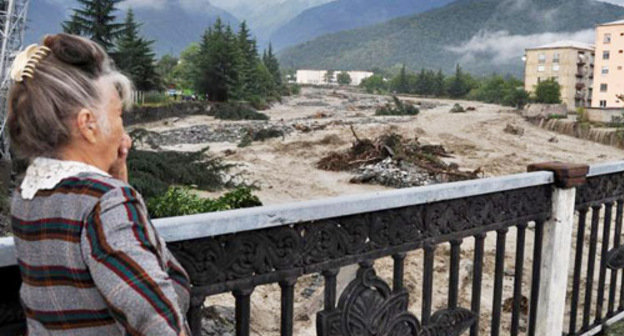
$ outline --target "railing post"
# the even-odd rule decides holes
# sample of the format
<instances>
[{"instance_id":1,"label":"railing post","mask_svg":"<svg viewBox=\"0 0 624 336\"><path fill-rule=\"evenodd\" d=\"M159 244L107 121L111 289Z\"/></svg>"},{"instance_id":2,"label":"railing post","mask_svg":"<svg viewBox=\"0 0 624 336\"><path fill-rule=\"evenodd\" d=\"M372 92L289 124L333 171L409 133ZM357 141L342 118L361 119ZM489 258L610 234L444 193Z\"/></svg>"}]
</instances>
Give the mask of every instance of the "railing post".
<instances>
[{"instance_id":1,"label":"railing post","mask_svg":"<svg viewBox=\"0 0 624 336\"><path fill-rule=\"evenodd\" d=\"M560 163L542 163L528 166L528 171L552 171L555 175L555 183L552 196L552 211L551 216L544 225L542 249L540 268L540 282L538 288L536 321L528 321L534 326L535 336L543 336L562 335L565 310L569 263L574 220L576 187L585 183L589 167L585 165L576 165Z\"/></svg>"}]
</instances>

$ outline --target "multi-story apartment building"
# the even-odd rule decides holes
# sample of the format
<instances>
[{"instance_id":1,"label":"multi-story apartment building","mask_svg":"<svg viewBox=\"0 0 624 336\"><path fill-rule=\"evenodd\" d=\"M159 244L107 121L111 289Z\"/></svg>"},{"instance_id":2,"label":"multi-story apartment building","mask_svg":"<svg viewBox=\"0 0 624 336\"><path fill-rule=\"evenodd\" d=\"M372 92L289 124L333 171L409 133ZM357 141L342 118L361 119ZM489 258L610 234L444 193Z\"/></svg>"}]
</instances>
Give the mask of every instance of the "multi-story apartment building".
<instances>
[{"instance_id":1,"label":"multi-story apartment building","mask_svg":"<svg viewBox=\"0 0 624 336\"><path fill-rule=\"evenodd\" d=\"M525 90L532 93L542 80L553 79L560 84L562 101L571 110L577 107L591 107L592 95L592 80L594 76L594 45L572 41L561 41L525 50Z\"/></svg>"},{"instance_id":2,"label":"multi-story apartment building","mask_svg":"<svg viewBox=\"0 0 624 336\"><path fill-rule=\"evenodd\" d=\"M596 57L594 75L594 82L595 82L591 106L597 108L620 108L624 107L624 102L617 97L624 94L624 20L602 24L596 27Z\"/></svg>"}]
</instances>

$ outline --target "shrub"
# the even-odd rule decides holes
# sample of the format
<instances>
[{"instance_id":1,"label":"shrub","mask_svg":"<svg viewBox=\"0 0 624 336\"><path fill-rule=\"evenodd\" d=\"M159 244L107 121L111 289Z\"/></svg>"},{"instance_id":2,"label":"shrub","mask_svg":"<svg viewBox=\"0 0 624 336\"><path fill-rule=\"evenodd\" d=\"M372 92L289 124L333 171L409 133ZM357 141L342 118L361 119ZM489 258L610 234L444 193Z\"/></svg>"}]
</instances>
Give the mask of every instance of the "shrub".
<instances>
[{"instance_id":1,"label":"shrub","mask_svg":"<svg viewBox=\"0 0 624 336\"><path fill-rule=\"evenodd\" d=\"M258 197L252 194L251 189L244 187L238 188L216 199L202 198L195 194L185 187L170 187L163 195L152 199L148 201L148 210L152 218L179 216L188 215L241 208L253 207L262 205Z\"/></svg>"},{"instance_id":2,"label":"shrub","mask_svg":"<svg viewBox=\"0 0 624 336\"><path fill-rule=\"evenodd\" d=\"M158 105L170 102L170 98L166 93L162 92L155 91L151 91L149 92L145 92L143 98L143 104Z\"/></svg>"},{"instance_id":3,"label":"shrub","mask_svg":"<svg viewBox=\"0 0 624 336\"><path fill-rule=\"evenodd\" d=\"M395 96L393 96L394 106L390 104L386 104L386 105L377 109L375 115L381 116L396 115L400 116L405 115L417 115L420 113L419 109L411 104L406 104L402 102Z\"/></svg>"},{"instance_id":4,"label":"shrub","mask_svg":"<svg viewBox=\"0 0 624 336\"><path fill-rule=\"evenodd\" d=\"M215 118L225 120L267 120L270 118L266 115L258 112L250 106L244 104L231 102L229 103L214 103L208 113L208 115L214 116Z\"/></svg>"},{"instance_id":5,"label":"shrub","mask_svg":"<svg viewBox=\"0 0 624 336\"><path fill-rule=\"evenodd\" d=\"M586 111L585 108L581 107L579 107L576 109L577 115L577 121L583 123L589 122L589 119Z\"/></svg>"},{"instance_id":6,"label":"shrub","mask_svg":"<svg viewBox=\"0 0 624 336\"><path fill-rule=\"evenodd\" d=\"M248 101L251 106L252 107L257 110L265 110L269 108L270 107L266 100L263 98L259 96L251 96L248 100Z\"/></svg>"},{"instance_id":7,"label":"shrub","mask_svg":"<svg viewBox=\"0 0 624 336\"><path fill-rule=\"evenodd\" d=\"M130 183L147 199L161 195L165 192L170 185L195 185L198 189L216 191L228 186L228 182L223 180L223 176L233 165L224 164L220 159L206 157L205 153L208 148L196 152L154 151L147 151L131 149L128 158L128 163Z\"/></svg>"}]
</instances>

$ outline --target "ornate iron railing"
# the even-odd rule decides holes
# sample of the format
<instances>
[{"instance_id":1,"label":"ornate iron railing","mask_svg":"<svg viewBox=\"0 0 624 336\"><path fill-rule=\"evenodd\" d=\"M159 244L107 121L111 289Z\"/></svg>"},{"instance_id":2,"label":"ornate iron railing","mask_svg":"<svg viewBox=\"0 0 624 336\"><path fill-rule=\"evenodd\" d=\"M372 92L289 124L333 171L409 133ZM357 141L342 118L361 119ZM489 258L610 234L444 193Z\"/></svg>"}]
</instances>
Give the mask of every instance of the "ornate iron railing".
<instances>
[{"instance_id":1,"label":"ornate iron railing","mask_svg":"<svg viewBox=\"0 0 624 336\"><path fill-rule=\"evenodd\" d=\"M537 304L551 295L543 285L554 280L546 266L552 257L552 235L544 229L557 225L555 199L562 199L556 191L570 186L560 184L561 175L543 171L502 177L306 202L157 220L154 224L191 276L193 285L189 320L195 335L200 335L202 310L206 297L231 292L235 299L236 335L250 335L251 295L257 286L278 283L281 291L280 335L293 335L295 283L303 276L317 272L324 278L323 309L315 316L318 336L376 335L478 335L486 333L493 335L548 335L540 321L550 315ZM624 163L593 167L590 181L578 190L577 205L583 218L583 207L618 201L615 231L616 247L620 244L622 209L619 191L604 191L605 185L614 190L624 188L613 176L623 174ZM4 288L12 284L10 295L0 298L0 332L23 325L17 294L19 283L11 241L0 239L0 280ZM614 275L605 271L621 264L620 251L616 249L603 254L611 256L601 263L596 307L606 305L606 315L596 308L597 320L601 323L617 315L612 285L605 281ZM411 258L420 258L416 264L422 268L423 280L414 286L404 285L405 263ZM386 281L376 274L375 261L385 257L392 257L393 277ZM359 265L357 272L340 294L337 277L342 266ZM581 282L575 265L571 285L578 296ZM469 277L462 277L461 259L471 261ZM469 298L460 297L460 281L470 284ZM418 311L408 309L408 303L415 300L421 303ZM449 276L445 282L434 280L437 271ZM435 252L447 249L449 254L442 257ZM597 250L597 242L591 242L590 249ZM442 299L433 293L445 293Z\"/></svg>"},{"instance_id":2,"label":"ornate iron railing","mask_svg":"<svg viewBox=\"0 0 624 336\"><path fill-rule=\"evenodd\" d=\"M571 274L572 280L569 284L570 295L568 299L569 311L569 321L566 335L577 335L594 334L603 330L606 323L624 317L624 249L621 238L624 203L624 165L617 163L592 167L588 176L586 184L577 188L576 207L578 217L575 236L574 259L574 267Z\"/></svg>"}]
</instances>

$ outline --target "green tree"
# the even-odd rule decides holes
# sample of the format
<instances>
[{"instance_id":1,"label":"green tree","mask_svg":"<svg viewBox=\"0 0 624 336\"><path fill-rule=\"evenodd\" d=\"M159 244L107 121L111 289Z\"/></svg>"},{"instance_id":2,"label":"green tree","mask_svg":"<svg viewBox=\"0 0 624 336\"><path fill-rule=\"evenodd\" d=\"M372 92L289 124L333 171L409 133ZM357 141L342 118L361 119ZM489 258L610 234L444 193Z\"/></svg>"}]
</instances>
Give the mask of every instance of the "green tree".
<instances>
[{"instance_id":1,"label":"green tree","mask_svg":"<svg viewBox=\"0 0 624 336\"><path fill-rule=\"evenodd\" d=\"M352 81L351 77L348 72L340 72L337 76L337 80L338 84L343 85L350 85Z\"/></svg>"},{"instance_id":2,"label":"green tree","mask_svg":"<svg viewBox=\"0 0 624 336\"><path fill-rule=\"evenodd\" d=\"M240 62L240 49L237 44L237 39L230 26L225 26L219 17L213 27L208 29L203 35L197 62L196 67L198 72L194 82L195 89L200 93L206 93L212 101L226 101L234 95L238 81L238 77Z\"/></svg>"},{"instance_id":3,"label":"green tree","mask_svg":"<svg viewBox=\"0 0 624 336\"><path fill-rule=\"evenodd\" d=\"M62 26L65 32L82 35L87 37L101 45L106 51L111 52L116 38L122 34L125 25L116 22L116 17L114 14L117 9L116 5L124 0L77 0L81 7L73 10L73 13L69 21L64 22Z\"/></svg>"},{"instance_id":4,"label":"green tree","mask_svg":"<svg viewBox=\"0 0 624 336\"><path fill-rule=\"evenodd\" d=\"M405 65L403 65L398 76L393 79L391 84L391 88L392 90L397 92L398 93L409 93L410 91L410 86L408 74Z\"/></svg>"},{"instance_id":5,"label":"green tree","mask_svg":"<svg viewBox=\"0 0 624 336\"><path fill-rule=\"evenodd\" d=\"M433 79L432 84L431 91L433 96L440 97L445 95L445 77L441 69L435 75Z\"/></svg>"},{"instance_id":6,"label":"green tree","mask_svg":"<svg viewBox=\"0 0 624 336\"><path fill-rule=\"evenodd\" d=\"M561 89L559 84L556 80L552 79L548 79L540 82L535 88L535 100L537 103L550 104L561 104Z\"/></svg>"},{"instance_id":7,"label":"green tree","mask_svg":"<svg viewBox=\"0 0 624 336\"><path fill-rule=\"evenodd\" d=\"M372 76L365 79L360 83L360 87L364 88L367 93L381 93L387 91L388 87L386 82L383 76L378 74Z\"/></svg>"},{"instance_id":8,"label":"green tree","mask_svg":"<svg viewBox=\"0 0 624 336\"><path fill-rule=\"evenodd\" d=\"M174 76L174 70L179 61L177 57L167 54L161 57L156 64L156 71L160 77L163 85L167 88L176 88L176 80Z\"/></svg>"},{"instance_id":9,"label":"green tree","mask_svg":"<svg viewBox=\"0 0 624 336\"><path fill-rule=\"evenodd\" d=\"M200 75L199 71L200 63L200 47L199 43L191 43L188 47L181 52L179 60L173 69L170 78L172 81L176 88L183 90L191 90L195 85L196 80Z\"/></svg>"},{"instance_id":10,"label":"green tree","mask_svg":"<svg viewBox=\"0 0 624 336\"><path fill-rule=\"evenodd\" d=\"M260 61L257 50L255 38L253 39L245 21L243 21L239 27L237 39L238 47L240 51L238 82L236 83L234 96L240 99L245 99L258 94L261 91L258 82L258 74L257 65Z\"/></svg>"},{"instance_id":11,"label":"green tree","mask_svg":"<svg viewBox=\"0 0 624 336\"><path fill-rule=\"evenodd\" d=\"M463 72L460 65L456 65L456 71L454 76L449 78L448 82L447 91L448 95L453 98L460 98L464 97L468 94L471 89L471 82L470 84L471 79L468 75Z\"/></svg>"},{"instance_id":12,"label":"green tree","mask_svg":"<svg viewBox=\"0 0 624 336\"><path fill-rule=\"evenodd\" d=\"M327 84L331 84L332 83L335 71L331 70L328 70L324 75L324 80Z\"/></svg>"},{"instance_id":13,"label":"green tree","mask_svg":"<svg viewBox=\"0 0 624 336\"><path fill-rule=\"evenodd\" d=\"M160 85L160 77L156 70L155 59L155 55L152 49L153 41L146 40L143 38L139 37L139 29L140 25L135 22L133 10L130 8L127 13L126 19L122 33L117 40L116 63L120 70L129 76L138 90L150 90L157 89Z\"/></svg>"},{"instance_id":14,"label":"green tree","mask_svg":"<svg viewBox=\"0 0 624 336\"><path fill-rule=\"evenodd\" d=\"M278 87L282 85L282 77L278 60L273 51L271 43L270 43L266 52L263 57L263 62L268 70L272 75L275 83Z\"/></svg>"}]
</instances>

